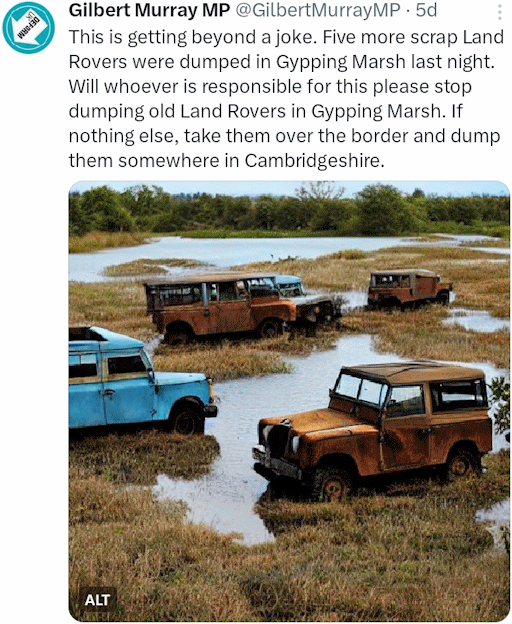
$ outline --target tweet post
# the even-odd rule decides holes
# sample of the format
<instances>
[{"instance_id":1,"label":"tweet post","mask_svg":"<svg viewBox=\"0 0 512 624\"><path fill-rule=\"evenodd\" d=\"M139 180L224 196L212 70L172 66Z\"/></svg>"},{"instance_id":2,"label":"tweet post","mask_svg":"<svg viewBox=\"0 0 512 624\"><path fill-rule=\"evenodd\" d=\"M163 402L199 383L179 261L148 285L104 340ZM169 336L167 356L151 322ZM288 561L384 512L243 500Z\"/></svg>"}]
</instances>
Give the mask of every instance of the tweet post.
<instances>
[{"instance_id":1,"label":"tweet post","mask_svg":"<svg viewBox=\"0 0 512 624\"><path fill-rule=\"evenodd\" d=\"M510 236L509 7L503 3L455 0L349 5L308 2L205 2L181 5L100 1L4 5L2 51L7 96L2 99L6 192L4 266L9 266L22 234L29 247L17 270L4 271L10 302L20 303L9 316L7 351L15 354L9 406L23 417L27 457L10 443L3 468L19 475L5 486L20 507L7 530L25 543L11 540L12 578L25 578L29 555L36 579L30 617L49 611L60 621L499 621L509 612ZM19 416L6 422L10 440L19 439ZM38 483L20 497L20 482L33 484Z\"/></svg>"}]
</instances>

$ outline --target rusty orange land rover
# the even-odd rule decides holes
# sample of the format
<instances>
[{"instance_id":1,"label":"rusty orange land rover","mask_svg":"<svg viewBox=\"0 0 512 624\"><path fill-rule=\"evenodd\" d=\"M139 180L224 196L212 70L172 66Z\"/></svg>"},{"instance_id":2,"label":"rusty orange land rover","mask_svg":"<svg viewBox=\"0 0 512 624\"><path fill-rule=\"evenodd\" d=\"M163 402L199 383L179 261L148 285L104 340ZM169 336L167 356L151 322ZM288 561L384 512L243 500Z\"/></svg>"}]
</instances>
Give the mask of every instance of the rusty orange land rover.
<instances>
[{"instance_id":1,"label":"rusty orange land rover","mask_svg":"<svg viewBox=\"0 0 512 624\"><path fill-rule=\"evenodd\" d=\"M452 283L442 282L439 275L429 270L421 269L397 269L385 271L376 271L371 274L368 295L368 307L373 308L386 309L395 308L404 309L427 303L436 303L444 305L448 304L450 299L450 293L453 289Z\"/></svg>"},{"instance_id":2,"label":"rusty orange land rover","mask_svg":"<svg viewBox=\"0 0 512 624\"><path fill-rule=\"evenodd\" d=\"M314 498L320 501L337 500L353 492L365 477L432 466L440 466L452 477L460 477L481 471L481 456L492 449L492 422L489 416L485 378L482 370L433 362L416 361L388 364L372 364L342 368L332 390L328 407L297 414L260 420L258 429L259 443L253 449L256 471L270 480L278 476L291 477L310 489Z\"/></svg>"},{"instance_id":3,"label":"rusty orange land rover","mask_svg":"<svg viewBox=\"0 0 512 624\"><path fill-rule=\"evenodd\" d=\"M285 325L295 322L297 318L297 305L291 299L281 297L272 275L228 272L192 276L184 278L150 282L145 284L147 303L147 313L151 315L158 330L170 344L184 344L196 336L201 336L252 331L265 338L273 337L281 333Z\"/></svg>"}]
</instances>

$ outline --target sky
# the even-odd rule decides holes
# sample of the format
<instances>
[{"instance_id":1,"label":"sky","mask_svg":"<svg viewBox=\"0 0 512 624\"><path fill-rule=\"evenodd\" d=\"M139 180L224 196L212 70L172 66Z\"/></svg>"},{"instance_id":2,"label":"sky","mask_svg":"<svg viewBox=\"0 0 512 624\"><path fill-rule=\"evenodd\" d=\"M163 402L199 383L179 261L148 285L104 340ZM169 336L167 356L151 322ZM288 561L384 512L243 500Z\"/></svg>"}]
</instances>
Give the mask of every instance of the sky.
<instances>
[{"instance_id":1,"label":"sky","mask_svg":"<svg viewBox=\"0 0 512 624\"><path fill-rule=\"evenodd\" d=\"M158 180L104 181L82 181L74 184L71 190L82 192L91 188L106 185L118 191L122 191L130 187L144 184L148 186L157 185L170 194L191 193L225 194L234 196L267 194L292 196L300 185L302 181L164 181ZM509 190L504 184L494 181L383 181L382 184L389 184L410 195L417 188L421 189L426 195L433 194L441 196L470 196L474 194L509 195ZM345 188L344 197L348 198L352 197L367 185L378 183L378 180L350 182L339 181L336 186Z\"/></svg>"}]
</instances>

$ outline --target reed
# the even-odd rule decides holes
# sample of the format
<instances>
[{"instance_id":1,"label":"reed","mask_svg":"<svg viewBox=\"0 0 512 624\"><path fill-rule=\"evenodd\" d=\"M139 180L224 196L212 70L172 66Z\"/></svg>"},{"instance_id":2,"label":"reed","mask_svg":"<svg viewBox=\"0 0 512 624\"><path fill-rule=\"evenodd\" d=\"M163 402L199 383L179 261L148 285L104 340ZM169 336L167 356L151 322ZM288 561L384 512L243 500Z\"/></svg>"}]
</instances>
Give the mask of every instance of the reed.
<instances>
[{"instance_id":1,"label":"reed","mask_svg":"<svg viewBox=\"0 0 512 624\"><path fill-rule=\"evenodd\" d=\"M140 232L128 232L124 231L114 232L93 231L81 236L70 236L68 241L69 253L87 253L109 248L126 247L139 245L147 242L156 235Z\"/></svg>"},{"instance_id":2,"label":"reed","mask_svg":"<svg viewBox=\"0 0 512 624\"><path fill-rule=\"evenodd\" d=\"M134 261L123 263L119 265L114 265L106 267L103 271L103 275L111 277L135 277L143 275L162 276L168 275L167 268L175 267L188 268L195 268L205 266L209 266L208 264L197 260L173 258L169 259L152 259L142 258Z\"/></svg>"},{"instance_id":3,"label":"reed","mask_svg":"<svg viewBox=\"0 0 512 624\"><path fill-rule=\"evenodd\" d=\"M184 436L166 431L163 422L159 428L121 433L113 433L82 436L74 433L69 445L69 475L71 480L84 480L99 476L107 481L117 484L130 484L149 485L153 484L158 474L165 474L170 477L195 478L208 474L212 463L219 453L219 446L214 437L206 435Z\"/></svg>"}]
</instances>

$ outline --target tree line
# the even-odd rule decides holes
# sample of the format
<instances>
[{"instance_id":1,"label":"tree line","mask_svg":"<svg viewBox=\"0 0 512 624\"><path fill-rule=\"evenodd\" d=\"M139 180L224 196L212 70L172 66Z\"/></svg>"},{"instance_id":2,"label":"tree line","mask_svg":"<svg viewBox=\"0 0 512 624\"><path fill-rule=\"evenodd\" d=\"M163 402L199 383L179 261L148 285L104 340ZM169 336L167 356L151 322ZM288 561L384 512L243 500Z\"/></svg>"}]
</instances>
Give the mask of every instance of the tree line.
<instances>
[{"instance_id":1,"label":"tree line","mask_svg":"<svg viewBox=\"0 0 512 624\"><path fill-rule=\"evenodd\" d=\"M307 182L297 188L294 196L278 196L263 194L256 197L200 193L194 194L170 194L157 185L132 186L121 193L105 185L82 192L71 192L69 196L69 235L81 236L91 231L136 231L170 233L191 230L219 229L228 230L298 231L302 230L346 236L375 236L400 235L434 231L464 231L464 226L508 225L510 216L510 200L509 196L474 195L466 197L427 195L419 188L408 196L389 184L369 184L353 198L343 198L344 189L338 188L332 182Z\"/></svg>"}]
</instances>

